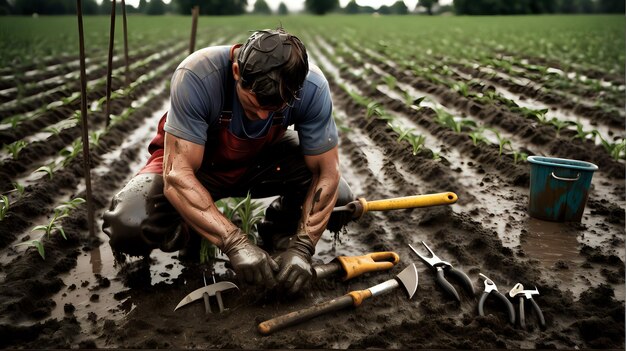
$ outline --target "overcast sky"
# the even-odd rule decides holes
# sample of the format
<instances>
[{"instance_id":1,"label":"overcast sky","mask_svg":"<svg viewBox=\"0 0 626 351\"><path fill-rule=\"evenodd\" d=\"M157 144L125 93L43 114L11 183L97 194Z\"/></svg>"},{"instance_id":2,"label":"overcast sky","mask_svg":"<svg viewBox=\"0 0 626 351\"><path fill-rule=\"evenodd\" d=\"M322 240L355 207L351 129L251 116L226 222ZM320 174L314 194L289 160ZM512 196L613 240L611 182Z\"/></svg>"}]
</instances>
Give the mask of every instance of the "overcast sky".
<instances>
[{"instance_id":1,"label":"overcast sky","mask_svg":"<svg viewBox=\"0 0 626 351\"><path fill-rule=\"evenodd\" d=\"M288 7L289 11L293 12L302 10L304 7L304 0L265 0L272 10L276 11L281 1ZM387 5L390 6L398 0L355 0L361 6L370 6L376 9L383 5ZM419 0L404 0L404 2L407 6L409 10L413 10ZM139 0L126 0L126 3L134 6L138 6ZM344 8L350 0L339 0L340 6ZM256 0L248 0L248 8L251 10ZM448 4L452 2L452 0L440 0L439 4ZM168 3L172 0L164 0L164 2Z\"/></svg>"}]
</instances>

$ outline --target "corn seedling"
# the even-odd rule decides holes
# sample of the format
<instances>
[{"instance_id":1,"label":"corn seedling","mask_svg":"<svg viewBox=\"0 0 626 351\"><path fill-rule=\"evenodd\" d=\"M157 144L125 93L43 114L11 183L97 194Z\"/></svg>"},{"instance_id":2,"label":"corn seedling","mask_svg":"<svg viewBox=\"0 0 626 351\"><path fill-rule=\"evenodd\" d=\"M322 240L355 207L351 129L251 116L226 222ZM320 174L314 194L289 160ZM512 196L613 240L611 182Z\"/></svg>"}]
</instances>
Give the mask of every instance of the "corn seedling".
<instances>
[{"instance_id":1,"label":"corn seedling","mask_svg":"<svg viewBox=\"0 0 626 351\"><path fill-rule=\"evenodd\" d=\"M489 130L493 132L497 139L499 144L499 156L501 156L503 152L505 147L508 145L511 150L512 150L512 144L511 140L500 135L500 133L496 130L490 128Z\"/></svg>"},{"instance_id":2,"label":"corn seedling","mask_svg":"<svg viewBox=\"0 0 626 351\"><path fill-rule=\"evenodd\" d=\"M65 158L61 164L65 167L77 156L82 153L82 140L80 139L76 139L72 144L72 145L63 149L58 153Z\"/></svg>"},{"instance_id":3,"label":"corn seedling","mask_svg":"<svg viewBox=\"0 0 626 351\"><path fill-rule=\"evenodd\" d=\"M36 240L32 240L14 245L15 246L22 246L35 247L42 258L43 259L45 260L45 251L41 239L34 239Z\"/></svg>"},{"instance_id":4,"label":"corn seedling","mask_svg":"<svg viewBox=\"0 0 626 351\"><path fill-rule=\"evenodd\" d=\"M23 196L25 191L25 187L17 182L12 182L12 184L14 188L15 189L11 190L17 192L18 195L17 196L18 199L22 197Z\"/></svg>"},{"instance_id":5,"label":"corn seedling","mask_svg":"<svg viewBox=\"0 0 626 351\"><path fill-rule=\"evenodd\" d=\"M95 131L89 134L89 145L95 148L99 147L100 139L101 137L104 133L104 131L101 130Z\"/></svg>"},{"instance_id":6,"label":"corn seedling","mask_svg":"<svg viewBox=\"0 0 626 351\"><path fill-rule=\"evenodd\" d=\"M367 104L367 108L366 117L368 119L374 116L378 117L383 115L383 112L380 104L376 102L371 102Z\"/></svg>"},{"instance_id":7,"label":"corn seedling","mask_svg":"<svg viewBox=\"0 0 626 351\"><path fill-rule=\"evenodd\" d=\"M464 127L475 127L477 126L475 122L469 119L461 119L457 121L454 116L444 110L444 109L440 108L436 109L437 117L436 121L440 124L449 128L455 131L456 133L460 133Z\"/></svg>"},{"instance_id":8,"label":"corn seedling","mask_svg":"<svg viewBox=\"0 0 626 351\"><path fill-rule=\"evenodd\" d=\"M522 161L526 161L528 154L526 153L513 150L512 152L513 154L514 160L514 164L518 164L517 163Z\"/></svg>"},{"instance_id":9,"label":"corn seedling","mask_svg":"<svg viewBox=\"0 0 626 351\"><path fill-rule=\"evenodd\" d=\"M48 174L49 178L51 179L53 178L54 170L56 165L53 163L49 164L51 165L42 166L40 167L32 173L35 173L39 172Z\"/></svg>"},{"instance_id":10,"label":"corn seedling","mask_svg":"<svg viewBox=\"0 0 626 351\"><path fill-rule=\"evenodd\" d=\"M257 242L256 237L254 234L255 225L264 218L264 212L261 208L261 203L252 200L249 192L246 197L241 200L235 207L234 211L235 210L240 219L242 223L241 228L255 244Z\"/></svg>"},{"instance_id":11,"label":"corn seedling","mask_svg":"<svg viewBox=\"0 0 626 351\"><path fill-rule=\"evenodd\" d=\"M595 143L595 138L601 134L596 130L595 129L591 131L585 131L583 125L580 123L576 123L576 130L577 134L572 137L572 139L591 140Z\"/></svg>"},{"instance_id":12,"label":"corn seedling","mask_svg":"<svg viewBox=\"0 0 626 351\"><path fill-rule=\"evenodd\" d=\"M564 128L568 126L575 125L575 122L569 121L563 121L557 119L557 118L553 118L549 120L549 123L555 127L556 129L556 137L558 138L560 135L560 131Z\"/></svg>"},{"instance_id":13,"label":"corn seedling","mask_svg":"<svg viewBox=\"0 0 626 351\"><path fill-rule=\"evenodd\" d=\"M478 146L481 142L485 144L489 144L489 142L487 138L483 135L484 129L485 128L477 128L469 133L469 137L471 138L474 145Z\"/></svg>"},{"instance_id":14,"label":"corn seedling","mask_svg":"<svg viewBox=\"0 0 626 351\"><path fill-rule=\"evenodd\" d=\"M60 134L61 129L54 127L48 127L44 129L44 132L48 132L55 136Z\"/></svg>"},{"instance_id":15,"label":"corn seedling","mask_svg":"<svg viewBox=\"0 0 626 351\"><path fill-rule=\"evenodd\" d=\"M24 141L23 140L19 140L5 146L6 150L11 154L13 159L17 160L20 153L28 144Z\"/></svg>"},{"instance_id":16,"label":"corn seedling","mask_svg":"<svg viewBox=\"0 0 626 351\"><path fill-rule=\"evenodd\" d=\"M626 140L622 140L622 141L617 143L613 143L605 139L594 129L593 134L598 136L603 147L616 162L621 158L621 154L626 151Z\"/></svg>"},{"instance_id":17,"label":"corn seedling","mask_svg":"<svg viewBox=\"0 0 626 351\"><path fill-rule=\"evenodd\" d=\"M468 97L470 93L470 91L469 87L466 83L462 82L458 82L453 85L453 90L457 91L460 94L464 97Z\"/></svg>"},{"instance_id":18,"label":"corn seedling","mask_svg":"<svg viewBox=\"0 0 626 351\"><path fill-rule=\"evenodd\" d=\"M389 89L394 90L397 84L397 79L394 77L390 75L388 75L384 77L384 80Z\"/></svg>"},{"instance_id":19,"label":"corn seedling","mask_svg":"<svg viewBox=\"0 0 626 351\"><path fill-rule=\"evenodd\" d=\"M10 205L9 198L5 195L0 195L0 221L2 221L5 217L9 209Z\"/></svg>"}]
</instances>

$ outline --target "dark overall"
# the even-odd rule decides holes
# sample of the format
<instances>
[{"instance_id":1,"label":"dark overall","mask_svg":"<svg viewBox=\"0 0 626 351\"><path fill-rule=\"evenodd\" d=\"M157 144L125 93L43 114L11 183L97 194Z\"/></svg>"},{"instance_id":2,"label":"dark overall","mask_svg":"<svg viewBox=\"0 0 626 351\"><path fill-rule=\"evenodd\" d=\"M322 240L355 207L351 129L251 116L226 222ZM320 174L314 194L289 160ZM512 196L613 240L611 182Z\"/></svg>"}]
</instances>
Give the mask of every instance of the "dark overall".
<instances>
[{"instance_id":1,"label":"dark overall","mask_svg":"<svg viewBox=\"0 0 626 351\"><path fill-rule=\"evenodd\" d=\"M249 191L253 198L280 196L266 211L265 220L258 225L259 233L267 245L273 236L294 235L301 215L301 207L309 187L312 176L304 161L296 132L285 128L283 113L273 113L271 127L265 136L252 139L242 139L230 132L229 125L232 119L232 111L223 111L217 125L209 127L202 165L196 176L215 201L227 197L245 197ZM163 162L166 113L159 122L157 134L149 146L150 158L144 167L112 200L110 208L104 215L103 231L110 237L110 245L114 251L144 257L153 249L158 248L169 253L185 248L190 239L189 228L163 194ZM355 199L343 177L340 181L337 206L345 204ZM337 231L350 220L333 213L328 229ZM226 102L233 101L233 79L231 74L227 79Z\"/></svg>"}]
</instances>

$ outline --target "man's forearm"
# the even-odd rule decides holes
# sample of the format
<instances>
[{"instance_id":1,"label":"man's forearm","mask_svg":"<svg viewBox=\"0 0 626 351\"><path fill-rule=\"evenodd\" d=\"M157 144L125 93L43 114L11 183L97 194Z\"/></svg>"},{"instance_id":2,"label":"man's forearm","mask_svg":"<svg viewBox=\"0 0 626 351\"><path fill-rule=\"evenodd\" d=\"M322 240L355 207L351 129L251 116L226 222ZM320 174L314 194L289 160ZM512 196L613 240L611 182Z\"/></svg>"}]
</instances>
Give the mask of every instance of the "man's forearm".
<instances>
[{"instance_id":1,"label":"man's forearm","mask_svg":"<svg viewBox=\"0 0 626 351\"><path fill-rule=\"evenodd\" d=\"M171 172L164 177L165 187L164 192L166 197L187 223L197 232L214 244L221 248L223 245L223 239L237 227L225 217L217 208L210 194L201 184L193 174L189 175L182 175Z\"/></svg>"},{"instance_id":2,"label":"man's forearm","mask_svg":"<svg viewBox=\"0 0 626 351\"><path fill-rule=\"evenodd\" d=\"M307 233L312 241L316 245L325 229L337 199L338 194L339 174L334 172L330 172L316 177L314 176L303 205L302 218L298 228L298 233Z\"/></svg>"}]
</instances>

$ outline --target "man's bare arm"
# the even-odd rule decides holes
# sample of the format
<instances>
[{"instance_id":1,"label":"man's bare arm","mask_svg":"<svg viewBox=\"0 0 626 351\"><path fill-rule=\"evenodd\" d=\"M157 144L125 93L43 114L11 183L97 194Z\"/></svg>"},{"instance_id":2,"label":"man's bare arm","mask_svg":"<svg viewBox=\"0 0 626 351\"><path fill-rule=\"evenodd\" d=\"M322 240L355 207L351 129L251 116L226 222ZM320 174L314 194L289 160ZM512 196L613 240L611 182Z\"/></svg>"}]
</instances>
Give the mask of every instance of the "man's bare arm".
<instances>
[{"instance_id":1,"label":"man's bare arm","mask_svg":"<svg viewBox=\"0 0 626 351\"><path fill-rule=\"evenodd\" d=\"M223 247L223 238L238 228L225 217L216 207L211 195L198 180L195 173L201 165L205 147L182 139L166 132L165 139L163 176L164 180L164 195L193 229L218 247Z\"/></svg>"},{"instance_id":2,"label":"man's bare arm","mask_svg":"<svg viewBox=\"0 0 626 351\"><path fill-rule=\"evenodd\" d=\"M305 163L313 175L311 184L306 196L303 206L302 218L299 226L298 233L304 232L308 234L315 246L325 229L337 199L338 193L338 186L340 178L338 151L338 146L322 154L313 156L304 156Z\"/></svg>"}]
</instances>

